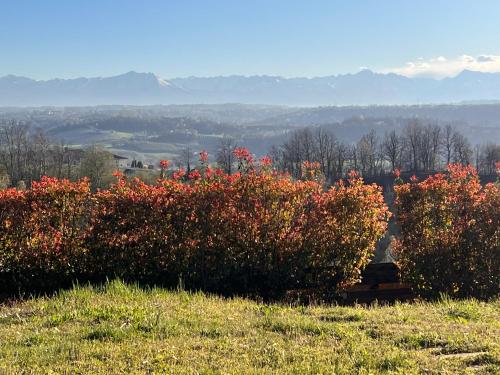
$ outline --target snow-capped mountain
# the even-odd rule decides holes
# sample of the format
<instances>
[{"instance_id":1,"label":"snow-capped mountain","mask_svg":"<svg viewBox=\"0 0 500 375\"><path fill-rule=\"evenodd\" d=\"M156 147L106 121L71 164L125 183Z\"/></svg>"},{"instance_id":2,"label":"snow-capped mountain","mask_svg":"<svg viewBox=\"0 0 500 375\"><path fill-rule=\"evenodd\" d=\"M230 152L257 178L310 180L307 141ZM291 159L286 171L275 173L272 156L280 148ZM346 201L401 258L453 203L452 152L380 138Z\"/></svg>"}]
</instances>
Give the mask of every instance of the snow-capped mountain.
<instances>
[{"instance_id":1,"label":"snow-capped mountain","mask_svg":"<svg viewBox=\"0 0 500 375\"><path fill-rule=\"evenodd\" d=\"M440 103L500 100L500 73L487 73L464 71L455 77L438 80L427 78L411 78L391 73L387 74L375 73L369 70L363 70L355 74L310 78L285 78L277 76L248 76L197 77L162 79L152 73L141 73L133 72L111 77L64 79L56 79L41 81L11 75L0 78L0 106L41 106L45 105L66 106L100 105L105 104L133 104L137 105L158 104L236 103L314 106L321 105L355 105Z\"/></svg>"},{"instance_id":2,"label":"snow-capped mountain","mask_svg":"<svg viewBox=\"0 0 500 375\"><path fill-rule=\"evenodd\" d=\"M39 81L11 75L0 78L0 106L24 106L63 105L67 106L76 105L125 104L136 104L141 105L162 103L166 101L183 98L183 90L151 73L142 73L131 72L112 77L100 78L55 79L44 81Z\"/></svg>"}]
</instances>

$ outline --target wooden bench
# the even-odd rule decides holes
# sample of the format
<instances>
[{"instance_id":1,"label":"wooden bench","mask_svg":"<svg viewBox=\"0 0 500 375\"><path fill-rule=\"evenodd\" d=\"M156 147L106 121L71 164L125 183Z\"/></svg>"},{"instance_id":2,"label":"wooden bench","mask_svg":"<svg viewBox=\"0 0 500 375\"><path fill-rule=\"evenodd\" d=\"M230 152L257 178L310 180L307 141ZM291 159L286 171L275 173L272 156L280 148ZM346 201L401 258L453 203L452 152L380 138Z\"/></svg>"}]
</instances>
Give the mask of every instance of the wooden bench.
<instances>
[{"instance_id":1,"label":"wooden bench","mask_svg":"<svg viewBox=\"0 0 500 375\"><path fill-rule=\"evenodd\" d=\"M392 262L384 263L371 263L365 269L362 274L362 279L361 283L352 286L345 289L343 293L344 302L349 303L370 303L376 300L382 302L406 301L414 298L410 285L400 282L400 270L396 263Z\"/></svg>"}]
</instances>

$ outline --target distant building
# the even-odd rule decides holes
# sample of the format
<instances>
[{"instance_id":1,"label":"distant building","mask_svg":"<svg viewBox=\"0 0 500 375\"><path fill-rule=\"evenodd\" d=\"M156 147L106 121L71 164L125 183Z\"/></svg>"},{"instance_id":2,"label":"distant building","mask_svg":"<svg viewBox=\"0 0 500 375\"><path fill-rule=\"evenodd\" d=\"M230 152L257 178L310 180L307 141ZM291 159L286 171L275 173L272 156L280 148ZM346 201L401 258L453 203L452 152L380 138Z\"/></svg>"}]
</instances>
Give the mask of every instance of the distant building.
<instances>
[{"instance_id":1,"label":"distant building","mask_svg":"<svg viewBox=\"0 0 500 375\"><path fill-rule=\"evenodd\" d=\"M85 155L85 150L79 148L75 148L65 147L64 151L65 153L65 163L74 166L78 166L81 162ZM127 162L128 158L120 155L112 154L115 163L117 168L121 168L122 169L127 167Z\"/></svg>"},{"instance_id":2,"label":"distant building","mask_svg":"<svg viewBox=\"0 0 500 375\"><path fill-rule=\"evenodd\" d=\"M114 154L113 153L113 158L116 164L117 169L118 168L122 168L122 169L127 167L127 162L128 158L126 157Z\"/></svg>"}]
</instances>

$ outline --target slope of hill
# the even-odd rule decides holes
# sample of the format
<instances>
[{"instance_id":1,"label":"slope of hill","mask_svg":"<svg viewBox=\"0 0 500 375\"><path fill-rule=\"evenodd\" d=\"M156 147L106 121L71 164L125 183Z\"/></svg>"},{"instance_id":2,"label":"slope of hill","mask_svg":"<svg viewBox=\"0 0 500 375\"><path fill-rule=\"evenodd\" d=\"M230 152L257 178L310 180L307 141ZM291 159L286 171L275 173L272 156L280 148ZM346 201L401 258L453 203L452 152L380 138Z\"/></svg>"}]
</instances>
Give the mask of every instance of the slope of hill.
<instances>
[{"instance_id":1,"label":"slope of hill","mask_svg":"<svg viewBox=\"0 0 500 375\"><path fill-rule=\"evenodd\" d=\"M206 105L131 106L4 108L0 108L0 124L4 121L17 120L45 130L53 141L62 141L73 146L83 146L94 143L105 145L119 154L153 163L162 158L173 159L188 147L193 153L205 149L213 156L223 137L233 138L237 144L247 146L257 155L267 154L271 146L283 143L289 132L300 127L321 126L330 129L339 140L350 143L358 141L362 135L374 130L382 137L386 131L401 129L415 118L421 119L426 123L450 123L468 138L472 145L491 142L500 144L500 104L400 106L377 106L323 107L305 108L259 105L227 104Z\"/></svg>"}]
</instances>

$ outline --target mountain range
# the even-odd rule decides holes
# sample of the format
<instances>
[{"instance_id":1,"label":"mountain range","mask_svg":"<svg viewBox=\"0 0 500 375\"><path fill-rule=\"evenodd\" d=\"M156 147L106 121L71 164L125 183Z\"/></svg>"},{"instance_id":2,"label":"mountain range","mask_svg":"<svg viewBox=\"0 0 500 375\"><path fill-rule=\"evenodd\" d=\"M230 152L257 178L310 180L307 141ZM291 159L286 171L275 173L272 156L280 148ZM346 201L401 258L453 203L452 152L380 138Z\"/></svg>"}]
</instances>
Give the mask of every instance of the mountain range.
<instances>
[{"instance_id":1,"label":"mountain range","mask_svg":"<svg viewBox=\"0 0 500 375\"><path fill-rule=\"evenodd\" d=\"M121 104L142 105L165 104L208 104L227 103L266 104L296 106L428 104L469 102L486 102L500 100L500 73L487 73L465 70L455 77L442 79L420 78L410 78L392 73L376 73L369 70L363 70L355 74L350 74L311 78L285 78L277 76L241 76L195 77L163 79L152 73L129 72L118 76L108 77L65 79L37 80L19 76L9 75L0 78L0 106L83 106Z\"/></svg>"}]
</instances>

